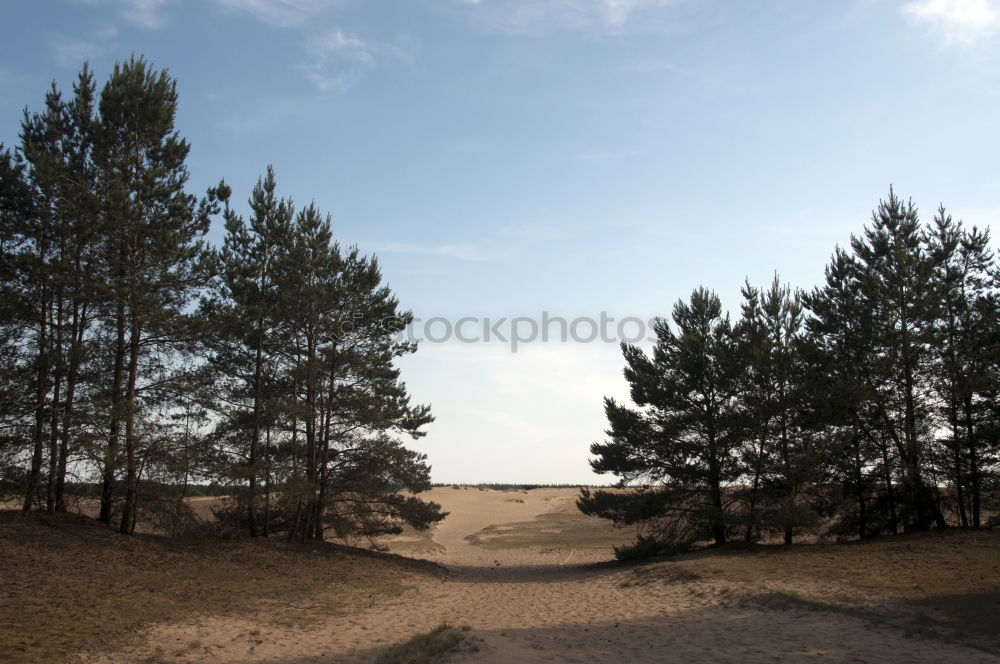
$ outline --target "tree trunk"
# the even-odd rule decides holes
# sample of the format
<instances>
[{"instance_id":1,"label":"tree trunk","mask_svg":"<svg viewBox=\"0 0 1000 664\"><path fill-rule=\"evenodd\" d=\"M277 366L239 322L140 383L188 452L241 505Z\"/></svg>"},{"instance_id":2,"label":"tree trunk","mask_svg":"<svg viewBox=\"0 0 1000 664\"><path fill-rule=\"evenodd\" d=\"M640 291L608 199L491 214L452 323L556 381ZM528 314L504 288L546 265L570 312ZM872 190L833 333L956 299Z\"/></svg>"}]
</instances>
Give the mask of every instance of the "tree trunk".
<instances>
[{"instance_id":1,"label":"tree trunk","mask_svg":"<svg viewBox=\"0 0 1000 664\"><path fill-rule=\"evenodd\" d=\"M972 504L972 527L977 529L981 527L980 518L980 482L979 463L973 419L972 414L973 410L972 397L971 393L965 393L963 406L965 417L966 441L969 457L969 475Z\"/></svg>"},{"instance_id":2,"label":"tree trunk","mask_svg":"<svg viewBox=\"0 0 1000 664\"><path fill-rule=\"evenodd\" d=\"M313 521L318 504L319 490L317 479L319 449L316 443L317 430L316 377L315 357L316 353L316 344L312 334L314 330L309 330L307 338L307 364L305 392L306 396L306 413L305 424L306 446L306 477L311 490L309 504L306 510L307 520L306 526L303 530L303 537L312 535L315 525Z\"/></svg>"},{"instance_id":3,"label":"tree trunk","mask_svg":"<svg viewBox=\"0 0 1000 664\"><path fill-rule=\"evenodd\" d=\"M110 434L104 460L101 506L99 520L110 524L114 490L115 474L121 431L122 411L124 407L123 396L126 344L125 340L126 328L125 304L119 301L116 310L116 341L113 374Z\"/></svg>"},{"instance_id":4,"label":"tree trunk","mask_svg":"<svg viewBox=\"0 0 1000 664\"><path fill-rule=\"evenodd\" d=\"M61 391L64 374L64 362L63 349L64 315L63 310L64 304L62 294L57 294L56 315L54 326L55 369L53 375L51 412L50 416L49 447L49 467L46 497L46 510L50 513L55 513L57 504L56 490L59 461L60 405Z\"/></svg>"},{"instance_id":5,"label":"tree trunk","mask_svg":"<svg viewBox=\"0 0 1000 664\"><path fill-rule=\"evenodd\" d=\"M745 544L752 543L753 530L756 519L755 508L756 510L756 499L759 490L763 452L763 442L761 448L758 452L751 492L750 497L748 522L744 537Z\"/></svg>"},{"instance_id":6,"label":"tree trunk","mask_svg":"<svg viewBox=\"0 0 1000 664\"><path fill-rule=\"evenodd\" d=\"M123 534L131 534L134 529L136 514L138 485L136 420L137 408L137 386L140 345L140 327L139 322L132 320L129 350L128 382L126 400L127 409L126 414L126 432L125 436L127 477L126 494L120 529Z\"/></svg>"},{"instance_id":7,"label":"tree trunk","mask_svg":"<svg viewBox=\"0 0 1000 664\"><path fill-rule=\"evenodd\" d=\"M29 512L33 505L36 493L40 484L44 445L45 423L45 408L47 403L49 366L48 359L47 316L45 312L47 304L43 295L39 304L39 329L37 335L37 354L35 408L35 424L33 440L33 453L28 484L23 505L23 512Z\"/></svg>"},{"instance_id":8,"label":"tree trunk","mask_svg":"<svg viewBox=\"0 0 1000 664\"><path fill-rule=\"evenodd\" d=\"M69 365L66 386L66 396L63 410L62 427L57 474L56 491L56 510L66 512L65 491L65 484L69 453L69 443L71 432L71 425L79 368L82 360L84 332L86 328L87 314L86 306L79 308L74 306L73 320L71 330L73 338L69 352Z\"/></svg>"},{"instance_id":9,"label":"tree trunk","mask_svg":"<svg viewBox=\"0 0 1000 664\"><path fill-rule=\"evenodd\" d=\"M795 497L792 474L788 435L787 414L783 410L781 418L780 451L781 451L785 488L784 486L785 494L786 519L791 518L791 513L794 506ZM784 545L791 545L793 541L793 526L787 521L784 530Z\"/></svg>"},{"instance_id":10,"label":"tree trunk","mask_svg":"<svg viewBox=\"0 0 1000 664\"><path fill-rule=\"evenodd\" d=\"M264 513L263 536L269 538L270 530L270 507L271 485L271 427L270 424L266 427L265 442L265 462Z\"/></svg>"},{"instance_id":11,"label":"tree trunk","mask_svg":"<svg viewBox=\"0 0 1000 664\"><path fill-rule=\"evenodd\" d=\"M969 523L965 502L965 498L963 488L964 478L960 440L960 431L959 433L957 421L953 423L951 444L952 448L954 467L954 479L956 491L956 497L962 527L968 527Z\"/></svg>"},{"instance_id":12,"label":"tree trunk","mask_svg":"<svg viewBox=\"0 0 1000 664\"><path fill-rule=\"evenodd\" d=\"M726 528L722 519L723 511L721 480L721 468L717 453L714 432L710 430L708 434L710 483L710 496L715 513L713 517L713 530L714 542L716 546L723 546L726 542Z\"/></svg>"},{"instance_id":13,"label":"tree trunk","mask_svg":"<svg viewBox=\"0 0 1000 664\"><path fill-rule=\"evenodd\" d=\"M53 514L56 510L56 489L59 464L60 418L60 402L62 382L62 371L59 363L53 376L52 397L49 438L49 467L46 497L46 511ZM57 342L57 348L61 348L61 343Z\"/></svg>"},{"instance_id":14,"label":"tree trunk","mask_svg":"<svg viewBox=\"0 0 1000 664\"><path fill-rule=\"evenodd\" d=\"M867 535L867 499L866 501L867 487L864 479L861 449L861 443L862 435L856 429L852 437L852 450L854 458L854 475L855 485L858 497L859 539L864 540Z\"/></svg>"},{"instance_id":15,"label":"tree trunk","mask_svg":"<svg viewBox=\"0 0 1000 664\"><path fill-rule=\"evenodd\" d=\"M898 521L896 500L892 480L892 470L888 453L888 446L884 429L881 434L882 441L880 446L883 462L883 470L887 499L889 503L890 517L889 526L893 534L898 534Z\"/></svg>"},{"instance_id":16,"label":"tree trunk","mask_svg":"<svg viewBox=\"0 0 1000 664\"><path fill-rule=\"evenodd\" d=\"M249 533L250 537L258 537L256 505L258 449L261 427L262 399L263 349L263 322L258 318L256 333L255 363L254 374L254 391L253 420L249 459L249 488L248 507Z\"/></svg>"}]
</instances>

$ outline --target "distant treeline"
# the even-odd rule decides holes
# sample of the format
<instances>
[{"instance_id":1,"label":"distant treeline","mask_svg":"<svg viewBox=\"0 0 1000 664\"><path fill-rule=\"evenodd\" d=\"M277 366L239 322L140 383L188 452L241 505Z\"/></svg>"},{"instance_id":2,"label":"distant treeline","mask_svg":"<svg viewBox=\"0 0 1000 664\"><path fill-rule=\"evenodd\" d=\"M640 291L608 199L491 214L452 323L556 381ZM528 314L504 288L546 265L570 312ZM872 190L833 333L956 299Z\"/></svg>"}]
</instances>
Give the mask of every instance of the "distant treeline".
<instances>
[{"instance_id":1,"label":"distant treeline","mask_svg":"<svg viewBox=\"0 0 1000 664\"><path fill-rule=\"evenodd\" d=\"M153 480L144 480L143 485L143 491L160 496L171 496L179 498L214 497L230 496L242 490L240 486L225 486L215 482L208 484L191 483L186 485L178 484L167 484ZM63 497L86 498L100 498L103 490L102 483L98 482L84 482L66 481L64 484ZM24 480L10 477L0 478L0 496L8 496L22 492L26 484ZM115 488L114 498L125 499L125 487L119 484Z\"/></svg>"},{"instance_id":2,"label":"distant treeline","mask_svg":"<svg viewBox=\"0 0 1000 664\"><path fill-rule=\"evenodd\" d=\"M433 487L467 487L491 489L500 491L511 490L529 490L542 488L563 489L577 489L586 486L591 487L604 486L609 489L611 485L592 485L570 484L560 484L556 483L548 484L499 483L434 483Z\"/></svg>"},{"instance_id":3,"label":"distant treeline","mask_svg":"<svg viewBox=\"0 0 1000 664\"><path fill-rule=\"evenodd\" d=\"M426 458L405 448L400 437L419 436L432 419L428 407L411 404L394 360L415 350L415 344L396 341L397 332L413 318L383 283L377 260L334 241L329 217L312 205L301 208L278 194L270 167L251 192L247 218L230 207L231 189L223 180L200 198L187 191L189 145L174 128L178 99L174 80L139 57L116 66L100 93L86 65L68 96L52 84L39 111L25 111L18 145L0 151L0 479L23 495L23 509L66 510L66 497L84 491L100 500L100 519L130 534L140 519L152 519L174 532L194 521L182 498L226 487L230 502L218 512L229 534L265 535L280 532L289 538L371 535L398 530L404 523L423 528L443 517L438 506L398 492L430 488ZM209 246L204 239L213 219L221 219L225 230L221 247Z\"/></svg>"},{"instance_id":4,"label":"distant treeline","mask_svg":"<svg viewBox=\"0 0 1000 664\"><path fill-rule=\"evenodd\" d=\"M763 289L747 282L739 315L733 323L715 293L700 287L673 307L672 321L659 320L652 354L630 344L622 347L633 406L607 398L608 440L591 446L593 470L650 488L627 493L583 491L580 508L622 523L643 523L647 529L636 550L647 553L675 549L699 541L755 540L778 535L788 544L801 533L861 537L950 526L982 527L996 523L1000 454L1000 277L988 231L956 222L941 205L929 224L921 224L916 207L890 191L860 235L851 237L847 248L837 248L826 268L824 284L806 292L783 285L777 277Z\"/></svg>"}]
</instances>

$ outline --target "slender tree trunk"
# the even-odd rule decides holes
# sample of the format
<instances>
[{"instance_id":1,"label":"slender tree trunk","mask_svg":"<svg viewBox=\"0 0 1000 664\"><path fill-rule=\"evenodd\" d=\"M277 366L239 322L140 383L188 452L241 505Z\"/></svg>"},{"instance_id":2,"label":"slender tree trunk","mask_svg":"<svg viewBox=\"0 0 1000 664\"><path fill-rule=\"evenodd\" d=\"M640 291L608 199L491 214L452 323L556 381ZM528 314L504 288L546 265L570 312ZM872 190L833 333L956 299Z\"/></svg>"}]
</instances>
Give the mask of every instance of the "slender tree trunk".
<instances>
[{"instance_id":1,"label":"slender tree trunk","mask_svg":"<svg viewBox=\"0 0 1000 664\"><path fill-rule=\"evenodd\" d=\"M138 370L140 347L140 326L137 320L132 320L129 348L128 382L126 400L127 409L126 414L126 431L125 435L127 480L125 504L123 510L120 532L128 535L133 531L136 514L138 486L136 418L137 410L137 392Z\"/></svg>"},{"instance_id":2,"label":"slender tree trunk","mask_svg":"<svg viewBox=\"0 0 1000 664\"><path fill-rule=\"evenodd\" d=\"M60 412L60 404L62 381L62 371L57 363L57 369L53 376L52 399L49 438L49 458L48 479L46 495L46 511L53 514L56 510L57 496L57 480L59 466Z\"/></svg>"},{"instance_id":3,"label":"slender tree trunk","mask_svg":"<svg viewBox=\"0 0 1000 664\"><path fill-rule=\"evenodd\" d=\"M123 301L118 301L116 309L116 339L112 386L112 404L110 432L104 460L100 521L110 524L114 490L116 465L121 433L122 413L124 406L123 394L125 367L126 341L126 328L125 305Z\"/></svg>"},{"instance_id":4,"label":"slender tree trunk","mask_svg":"<svg viewBox=\"0 0 1000 664\"><path fill-rule=\"evenodd\" d=\"M716 546L723 546L726 542L726 528L722 519L723 509L721 482L721 469L718 457L714 432L710 426L708 433L710 484L710 496L715 513L713 520L713 528L714 542Z\"/></svg>"},{"instance_id":5,"label":"slender tree trunk","mask_svg":"<svg viewBox=\"0 0 1000 664\"><path fill-rule=\"evenodd\" d=\"M265 484L264 493L264 513L263 536L269 538L270 530L270 508L271 486L271 425L266 426L265 443L265 476L264 480Z\"/></svg>"},{"instance_id":6,"label":"slender tree trunk","mask_svg":"<svg viewBox=\"0 0 1000 664\"><path fill-rule=\"evenodd\" d=\"M947 524L929 488L925 484L921 475L918 438L916 425L915 388L914 370L910 344L910 330L905 316L902 321L902 357L904 384L904 434L906 454L904 460L905 476L908 498L915 513L915 521L906 525L907 529L924 530L928 528L932 520L941 528L946 528Z\"/></svg>"},{"instance_id":7,"label":"slender tree trunk","mask_svg":"<svg viewBox=\"0 0 1000 664\"><path fill-rule=\"evenodd\" d=\"M954 471L954 479L956 491L956 498L962 527L968 527L969 524L968 519L963 488L964 480L964 476L962 458L961 441L962 435L958 424L957 409L952 406L950 415L952 434L950 441L953 455Z\"/></svg>"},{"instance_id":8,"label":"slender tree trunk","mask_svg":"<svg viewBox=\"0 0 1000 664\"><path fill-rule=\"evenodd\" d=\"M319 476L319 489L316 503L315 518L314 538L322 541L324 538L324 531L323 520L327 490L328 469L329 457L329 440L325 438L322 448Z\"/></svg>"},{"instance_id":9,"label":"slender tree trunk","mask_svg":"<svg viewBox=\"0 0 1000 664\"><path fill-rule=\"evenodd\" d=\"M923 530L929 526L930 512L922 487L917 443L913 370L910 355L908 322L904 316L902 320L902 364L904 384L904 428L903 432L905 453L903 458L904 470L904 481L908 501L915 516L904 526L908 529Z\"/></svg>"},{"instance_id":10,"label":"slender tree trunk","mask_svg":"<svg viewBox=\"0 0 1000 664\"><path fill-rule=\"evenodd\" d=\"M859 539L864 540L867 536L867 502L866 498L867 490L867 486L864 480L863 465L861 451L861 444L862 436L860 432L855 430L852 439L852 451L854 459L854 479L858 500L858 513L859 523L858 527Z\"/></svg>"},{"instance_id":11,"label":"slender tree trunk","mask_svg":"<svg viewBox=\"0 0 1000 664\"><path fill-rule=\"evenodd\" d=\"M324 540L323 516L328 489L329 473L330 448L332 433L332 426L333 410L336 394L336 350L331 348L331 358L329 382L329 388L323 410L323 431L322 436L323 444L320 477L320 490L316 514L316 539Z\"/></svg>"},{"instance_id":12,"label":"slender tree trunk","mask_svg":"<svg viewBox=\"0 0 1000 664\"><path fill-rule=\"evenodd\" d=\"M317 434L317 408L316 369L315 365L316 357L316 345L314 337L314 330L310 329L307 337L306 405L307 414L305 419L306 431L306 438L307 480L311 491L309 505L306 511L307 517L306 526L303 530L303 538L307 535L311 536L315 526L313 519L318 505L319 491L317 472L318 471L319 451L316 438Z\"/></svg>"},{"instance_id":13,"label":"slender tree trunk","mask_svg":"<svg viewBox=\"0 0 1000 664\"><path fill-rule=\"evenodd\" d=\"M965 393L963 403L965 419L965 431L966 443L969 456L969 477L971 494L972 528L981 528L980 517L980 478L979 463L974 426L972 397L971 393Z\"/></svg>"},{"instance_id":14,"label":"slender tree trunk","mask_svg":"<svg viewBox=\"0 0 1000 664\"><path fill-rule=\"evenodd\" d=\"M249 459L249 493L248 504L249 536L258 537L256 505L258 451L261 428L262 399L263 347L263 322L258 318L255 339L256 343L255 354L253 420Z\"/></svg>"},{"instance_id":15,"label":"slender tree trunk","mask_svg":"<svg viewBox=\"0 0 1000 664\"><path fill-rule=\"evenodd\" d=\"M49 462L46 498L46 511L53 514L56 510L56 490L59 461L60 407L61 391L64 374L63 339L64 317L63 310L64 304L62 294L56 294L56 317L54 323L54 333L55 367L52 379L52 398L49 429Z\"/></svg>"},{"instance_id":16,"label":"slender tree trunk","mask_svg":"<svg viewBox=\"0 0 1000 664\"><path fill-rule=\"evenodd\" d=\"M65 491L65 484L69 453L69 444L73 411L75 402L75 395L79 369L82 360L84 332L86 328L87 311L85 306L81 308L74 305L73 320L71 330L73 337L69 353L69 364L66 387L67 390L63 412L62 425L56 488L56 510L66 512Z\"/></svg>"},{"instance_id":17,"label":"slender tree trunk","mask_svg":"<svg viewBox=\"0 0 1000 664\"><path fill-rule=\"evenodd\" d=\"M746 544L752 543L753 531L756 520L756 501L760 483L761 469L760 454L758 454L758 461L755 465L755 471L751 488L749 503L749 511L747 527L744 536L744 540Z\"/></svg>"},{"instance_id":18,"label":"slender tree trunk","mask_svg":"<svg viewBox=\"0 0 1000 664\"><path fill-rule=\"evenodd\" d=\"M293 405L292 428L292 440L291 444L292 450L292 477L298 479L300 451L298 437L298 422L297 411L299 388L297 381L293 381L293 386L292 399ZM293 519L289 529L288 542L294 541L300 521L303 501L297 496Z\"/></svg>"},{"instance_id":19,"label":"slender tree trunk","mask_svg":"<svg viewBox=\"0 0 1000 664\"><path fill-rule=\"evenodd\" d=\"M880 446L883 462L883 471L886 490L886 494L889 505L890 517L889 526L893 534L898 534L898 521L896 501L892 478L892 470L888 453L888 445L886 439L886 435L884 431L881 433L882 441Z\"/></svg>"},{"instance_id":20,"label":"slender tree trunk","mask_svg":"<svg viewBox=\"0 0 1000 664\"><path fill-rule=\"evenodd\" d=\"M781 452L785 486L784 491L785 495L784 498L786 510L786 519L790 519L792 515L792 510L795 501L788 436L787 413L783 411L781 418L780 448ZM784 545L790 545L793 543L793 528L790 522L786 522L784 530Z\"/></svg>"},{"instance_id":21,"label":"slender tree trunk","mask_svg":"<svg viewBox=\"0 0 1000 664\"><path fill-rule=\"evenodd\" d=\"M48 383L49 368L47 324L47 298L43 292L39 304L39 327L37 335L37 346L36 388L34 412L35 416L35 424L33 440L33 451L28 484L23 505L23 512L29 512L33 505L36 493L41 481L41 472L44 446L47 397L49 388Z\"/></svg>"},{"instance_id":22,"label":"slender tree trunk","mask_svg":"<svg viewBox=\"0 0 1000 664\"><path fill-rule=\"evenodd\" d=\"M131 517L128 530L128 534L131 535L135 532L137 521L137 508L139 500L141 481L145 464L143 461L137 468L133 506L131 512L132 516Z\"/></svg>"}]
</instances>

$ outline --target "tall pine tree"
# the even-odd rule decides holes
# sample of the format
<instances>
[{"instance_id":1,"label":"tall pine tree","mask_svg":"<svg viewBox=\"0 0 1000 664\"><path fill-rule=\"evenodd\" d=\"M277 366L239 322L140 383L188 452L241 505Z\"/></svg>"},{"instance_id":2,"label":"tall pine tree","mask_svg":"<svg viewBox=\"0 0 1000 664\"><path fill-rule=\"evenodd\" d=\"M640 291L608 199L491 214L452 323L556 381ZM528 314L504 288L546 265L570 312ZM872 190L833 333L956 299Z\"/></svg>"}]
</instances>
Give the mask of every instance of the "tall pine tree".
<instances>
[{"instance_id":1,"label":"tall pine tree","mask_svg":"<svg viewBox=\"0 0 1000 664\"><path fill-rule=\"evenodd\" d=\"M716 293L700 288L692 292L689 302L678 301L671 314L675 328L661 318L654 327L657 339L651 358L639 347L623 344L622 349L626 362L625 375L635 407L623 405L610 398L605 400L605 411L609 420L608 441L591 445L593 470L619 476L622 487L637 483L658 487L652 492L617 493L584 491L578 503L583 511L625 523L674 513L681 519L671 521L667 538L691 541L705 537L720 545L727 541L728 502L723 490L741 474L736 451L740 441L735 399L738 388L738 366L731 326Z\"/></svg>"}]
</instances>

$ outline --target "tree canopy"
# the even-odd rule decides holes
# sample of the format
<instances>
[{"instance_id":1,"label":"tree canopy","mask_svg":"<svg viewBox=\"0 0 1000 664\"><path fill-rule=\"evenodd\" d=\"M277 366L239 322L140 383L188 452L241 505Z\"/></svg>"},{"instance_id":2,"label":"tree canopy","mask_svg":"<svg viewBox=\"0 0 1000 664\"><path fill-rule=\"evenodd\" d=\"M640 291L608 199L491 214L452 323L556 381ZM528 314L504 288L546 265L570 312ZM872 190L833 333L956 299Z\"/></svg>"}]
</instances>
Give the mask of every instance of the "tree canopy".
<instances>
[{"instance_id":1,"label":"tree canopy","mask_svg":"<svg viewBox=\"0 0 1000 664\"><path fill-rule=\"evenodd\" d=\"M917 209L890 190L860 235L850 238L849 249L837 248L826 268L825 282L807 294L782 285L777 277L767 289L745 284L740 319L732 326L716 295L700 287L673 308L672 323L660 319L651 353L630 344L622 347L633 407L605 399L609 439L591 445L593 470L616 475L624 491L582 491L580 509L624 524L641 523L646 529L636 547L621 551L622 555L672 550L700 541L723 543L739 536L749 542L780 534L785 544L804 533L862 537L953 525L983 526L983 504L997 501L998 445L995 395L1000 379L1000 321L996 316L1000 285L988 232L953 221L942 205L929 226L920 222Z\"/></svg>"},{"instance_id":2,"label":"tree canopy","mask_svg":"<svg viewBox=\"0 0 1000 664\"><path fill-rule=\"evenodd\" d=\"M168 524L172 533L191 521L183 499L193 481L226 486L229 503L219 511L221 529L236 536L284 533L288 538L359 537L397 531L404 523L421 529L444 517L439 507L416 496L430 486L427 459L405 447L405 438L419 437L433 419L427 406L412 404L394 361L417 348L396 338L399 327L412 317L383 282L377 259L335 241L330 217L311 204L300 209L277 193L276 175L270 167L250 192L247 218L231 207L232 189L224 180L199 197L187 191L189 144L174 127L178 101L175 80L139 56L116 65L100 93L86 64L67 99L53 83L41 112L25 112L18 146L0 150L0 210L4 317L0 337L4 401L0 419L0 467L5 485L22 489L24 509L66 510L67 484L100 483L100 519L130 534L142 518ZM215 217L225 226L223 245L214 248L203 239Z\"/></svg>"}]
</instances>

